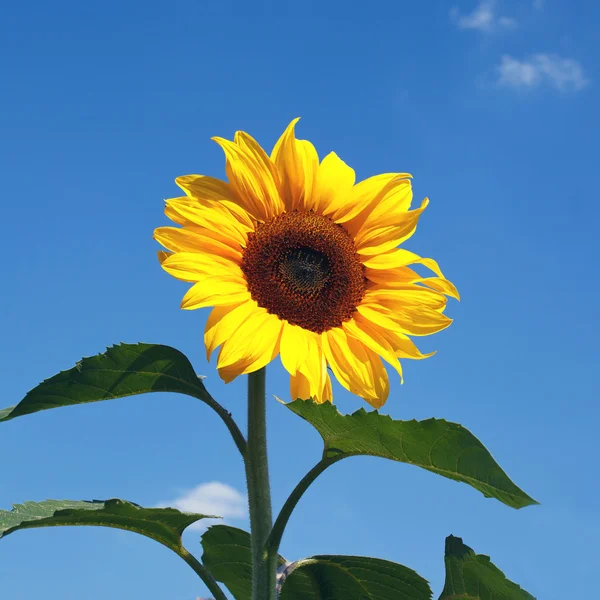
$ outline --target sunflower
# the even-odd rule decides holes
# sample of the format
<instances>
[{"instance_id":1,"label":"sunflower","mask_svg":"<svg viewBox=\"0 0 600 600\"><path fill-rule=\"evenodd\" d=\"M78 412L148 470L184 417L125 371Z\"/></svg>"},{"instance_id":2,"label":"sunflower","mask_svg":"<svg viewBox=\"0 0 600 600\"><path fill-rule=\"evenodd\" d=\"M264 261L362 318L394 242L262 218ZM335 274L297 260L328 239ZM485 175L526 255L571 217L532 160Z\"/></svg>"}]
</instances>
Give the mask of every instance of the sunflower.
<instances>
[{"instance_id":1,"label":"sunflower","mask_svg":"<svg viewBox=\"0 0 600 600\"><path fill-rule=\"evenodd\" d=\"M269 156L251 136L238 130L233 141L214 137L225 153L227 182L203 175L186 175L175 180L186 196L166 200L166 215L181 227L158 227L153 237L170 252L158 252L162 268L173 276L193 284L184 296L180 307L187 310L213 306L204 332L207 360L219 345L218 372L225 382L260 369L279 355L285 369L290 373L291 398L312 398L318 402L333 400L328 366L343 387L379 409L386 401L389 391L388 375L381 357L403 377L399 359L426 359L409 337L433 334L447 327L452 321L443 313L449 295L458 299L457 289L444 277L437 263L398 246L412 235L429 200L425 199L419 208L409 211L412 199L411 176L406 173L385 173L355 183L355 172L333 152L320 161L313 144L295 138L296 118L286 129ZM410 267L420 263L435 274L425 278Z\"/></svg>"}]
</instances>

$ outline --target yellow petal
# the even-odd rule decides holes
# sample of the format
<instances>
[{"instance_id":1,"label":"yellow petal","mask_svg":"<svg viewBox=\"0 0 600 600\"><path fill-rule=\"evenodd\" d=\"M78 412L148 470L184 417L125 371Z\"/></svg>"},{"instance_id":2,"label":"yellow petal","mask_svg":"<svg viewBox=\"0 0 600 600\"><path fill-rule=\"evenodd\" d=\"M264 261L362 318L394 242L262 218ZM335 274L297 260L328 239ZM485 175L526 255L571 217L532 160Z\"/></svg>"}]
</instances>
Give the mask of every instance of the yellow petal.
<instances>
[{"instance_id":1,"label":"yellow petal","mask_svg":"<svg viewBox=\"0 0 600 600\"><path fill-rule=\"evenodd\" d=\"M284 367L292 376L303 375L307 382L311 397L323 397L327 376L327 367L322 348L321 339L319 335L295 325L285 322L283 328L280 346L280 356ZM300 377L297 381L304 381Z\"/></svg>"},{"instance_id":2,"label":"yellow petal","mask_svg":"<svg viewBox=\"0 0 600 600\"><path fill-rule=\"evenodd\" d=\"M258 221L265 221L283 212L283 204L273 172L269 165L270 159L251 137L238 131L235 138L244 142L240 144L217 137L211 138L220 145L224 151L226 158L226 171L232 188L241 205Z\"/></svg>"},{"instance_id":3,"label":"yellow petal","mask_svg":"<svg viewBox=\"0 0 600 600\"><path fill-rule=\"evenodd\" d=\"M390 250L410 237L415 231L419 217L428 205L428 199L425 199L419 209L399 214L394 220L393 225L368 229L361 229L355 240L357 252L362 255L370 255L379 254Z\"/></svg>"},{"instance_id":4,"label":"yellow petal","mask_svg":"<svg viewBox=\"0 0 600 600\"><path fill-rule=\"evenodd\" d=\"M419 283L458 300L460 296L455 286L445 278L437 262L430 258L423 258L416 254L402 248L394 248L393 250L377 255L363 257L363 263L367 269L366 275L369 280L389 288L399 287L407 283ZM422 264L434 272L439 277L422 277L405 265Z\"/></svg>"},{"instance_id":5,"label":"yellow petal","mask_svg":"<svg viewBox=\"0 0 600 600\"><path fill-rule=\"evenodd\" d=\"M173 255L173 253L171 252L159 251L157 252L159 263L162 265L169 256Z\"/></svg>"},{"instance_id":6,"label":"yellow petal","mask_svg":"<svg viewBox=\"0 0 600 600\"><path fill-rule=\"evenodd\" d=\"M410 179L399 177L390 182L359 216L348 222L346 226L352 234L361 237L370 231L396 225L409 210L412 200L412 188Z\"/></svg>"},{"instance_id":7,"label":"yellow petal","mask_svg":"<svg viewBox=\"0 0 600 600\"><path fill-rule=\"evenodd\" d=\"M348 205L349 209L344 212L336 213L334 220L343 224L354 238L361 230L381 226L379 222L382 218L391 220L393 224L400 214L409 210L412 199L411 175L406 173L389 173L372 177L354 186Z\"/></svg>"},{"instance_id":8,"label":"yellow petal","mask_svg":"<svg viewBox=\"0 0 600 600\"><path fill-rule=\"evenodd\" d=\"M364 298L364 302L369 303L378 303L392 310L399 309L408 310L414 307L418 307L425 306L435 310L443 309L447 303L447 298L441 293L429 288L414 284L406 284L404 285L397 285L394 289L381 286L376 286L368 290Z\"/></svg>"},{"instance_id":9,"label":"yellow petal","mask_svg":"<svg viewBox=\"0 0 600 600\"><path fill-rule=\"evenodd\" d=\"M175 180L177 185L185 192L187 196L200 200L209 201L227 209L242 223L251 228L254 226L251 218L247 211L241 206L239 201L231 187L227 182L211 177L193 174L179 177Z\"/></svg>"},{"instance_id":10,"label":"yellow petal","mask_svg":"<svg viewBox=\"0 0 600 600\"><path fill-rule=\"evenodd\" d=\"M320 404L328 401L331 402L333 398L330 376L326 373L326 380L322 392L315 392L308 379L300 371L294 376L290 376L290 393L292 400L300 399L305 400L311 399Z\"/></svg>"},{"instance_id":11,"label":"yellow petal","mask_svg":"<svg viewBox=\"0 0 600 600\"><path fill-rule=\"evenodd\" d=\"M308 380L302 373L298 372L299 373L290 376L290 394L293 401L299 399L303 400L307 400L311 399L311 393L310 384Z\"/></svg>"},{"instance_id":12,"label":"yellow petal","mask_svg":"<svg viewBox=\"0 0 600 600\"><path fill-rule=\"evenodd\" d=\"M184 226L191 225L192 223L177 212L167 205L164 210L164 212L168 219L177 224Z\"/></svg>"},{"instance_id":13,"label":"yellow petal","mask_svg":"<svg viewBox=\"0 0 600 600\"><path fill-rule=\"evenodd\" d=\"M193 223L171 207L169 205L169 201L167 201L165 206L164 213L169 219L175 223L180 225L185 226L193 225Z\"/></svg>"},{"instance_id":14,"label":"yellow petal","mask_svg":"<svg viewBox=\"0 0 600 600\"><path fill-rule=\"evenodd\" d=\"M440 292L450 297L460 300L460 295L456 287L451 282L443 278L432 277L428 278L421 278L417 280L421 284L431 288Z\"/></svg>"},{"instance_id":15,"label":"yellow petal","mask_svg":"<svg viewBox=\"0 0 600 600\"><path fill-rule=\"evenodd\" d=\"M176 252L196 252L210 254L229 259L240 264L242 259L242 248L225 235L211 231L205 228L190 226L185 228L161 227L154 230L154 239L167 248Z\"/></svg>"},{"instance_id":16,"label":"yellow petal","mask_svg":"<svg viewBox=\"0 0 600 600\"><path fill-rule=\"evenodd\" d=\"M361 303L357 308L357 312L371 322L384 329L400 333L403 333L401 326L398 324L389 310L377 304L373 303L374 304Z\"/></svg>"},{"instance_id":17,"label":"yellow petal","mask_svg":"<svg viewBox=\"0 0 600 600\"><path fill-rule=\"evenodd\" d=\"M307 352L303 364L299 365L299 370L309 381L313 397L321 397L326 384L327 370L327 365L323 351L321 339L319 335L312 335L312 332L306 332L311 334L306 336L307 346Z\"/></svg>"},{"instance_id":18,"label":"yellow petal","mask_svg":"<svg viewBox=\"0 0 600 600\"><path fill-rule=\"evenodd\" d=\"M325 156L318 169L313 192L313 197L310 204L305 203L305 209L312 210L328 216L334 213L342 205L347 201L355 180L355 172L333 152Z\"/></svg>"},{"instance_id":19,"label":"yellow petal","mask_svg":"<svg viewBox=\"0 0 600 600\"><path fill-rule=\"evenodd\" d=\"M434 355L436 351L426 354L422 354L411 339L404 334L384 329L379 330L388 341L393 349L395 354L398 358L418 360L428 358Z\"/></svg>"},{"instance_id":20,"label":"yellow petal","mask_svg":"<svg viewBox=\"0 0 600 600\"><path fill-rule=\"evenodd\" d=\"M415 282L420 279L420 275L408 267L399 267L392 269L372 269L367 266L365 273L366 278L373 283L387 287L392 287L395 285L403 285Z\"/></svg>"},{"instance_id":21,"label":"yellow petal","mask_svg":"<svg viewBox=\"0 0 600 600\"><path fill-rule=\"evenodd\" d=\"M277 168L272 160L254 138L245 132L241 131L236 131L234 138L234 143L243 148L251 155L256 163L261 165L263 169L269 171L273 180L277 185L278 181L279 175Z\"/></svg>"},{"instance_id":22,"label":"yellow petal","mask_svg":"<svg viewBox=\"0 0 600 600\"><path fill-rule=\"evenodd\" d=\"M402 380L402 368L391 345L386 337L382 333L380 329L358 313L353 318L343 323L342 327L347 333L369 348L374 352L384 358L398 373Z\"/></svg>"},{"instance_id":23,"label":"yellow petal","mask_svg":"<svg viewBox=\"0 0 600 600\"><path fill-rule=\"evenodd\" d=\"M389 392L389 383L386 371L378 355L367 347L361 342L347 335L343 328L334 328L322 334L323 346L326 358L339 382L351 392L363 398L375 408L379 408L386 402Z\"/></svg>"},{"instance_id":24,"label":"yellow petal","mask_svg":"<svg viewBox=\"0 0 600 600\"><path fill-rule=\"evenodd\" d=\"M219 374L226 383L232 380L239 375L253 372L267 365L279 352L279 344L281 331L283 323L276 315L269 314L265 309L257 308L252 313L233 333L226 341L222 344L217 363Z\"/></svg>"},{"instance_id":25,"label":"yellow petal","mask_svg":"<svg viewBox=\"0 0 600 600\"><path fill-rule=\"evenodd\" d=\"M292 375L296 375L300 366L304 364L309 347L308 342L311 333L298 326L291 324L286 321L283 326L280 347L280 358L285 369Z\"/></svg>"},{"instance_id":26,"label":"yellow petal","mask_svg":"<svg viewBox=\"0 0 600 600\"><path fill-rule=\"evenodd\" d=\"M214 306L239 303L247 301L251 298L250 294L247 290L246 282L235 279L227 279L220 277L208 277L203 280L196 283L190 288L184 296L181 303L181 308L185 310L192 310L209 306Z\"/></svg>"},{"instance_id":27,"label":"yellow petal","mask_svg":"<svg viewBox=\"0 0 600 600\"><path fill-rule=\"evenodd\" d=\"M252 229L239 222L232 214L227 211L216 210L196 204L188 203L177 200L168 200L167 206L190 223L230 237L240 246L245 247L247 242L247 235Z\"/></svg>"},{"instance_id":28,"label":"yellow petal","mask_svg":"<svg viewBox=\"0 0 600 600\"><path fill-rule=\"evenodd\" d=\"M394 356L399 358L422 359L432 356L435 352L426 354L422 354L408 336L398 330L400 327L391 320L387 321L381 319L379 313L373 310L362 311L355 315L354 320L359 326L375 340L381 340L383 337L388 344L381 344L392 351ZM379 353L389 362L391 361L382 353ZM377 352L374 347L370 346L373 350Z\"/></svg>"},{"instance_id":29,"label":"yellow petal","mask_svg":"<svg viewBox=\"0 0 600 600\"><path fill-rule=\"evenodd\" d=\"M352 187L348 196L344 200L337 203L328 214L334 221L340 223L344 223L354 218L365 210L370 201L380 193L381 189L387 185L389 181L395 178L397 174L391 173L387 173L374 176L358 183Z\"/></svg>"},{"instance_id":30,"label":"yellow petal","mask_svg":"<svg viewBox=\"0 0 600 600\"><path fill-rule=\"evenodd\" d=\"M448 318L439 311L425 306L419 306L418 308L408 307L404 310L399 307L395 310L391 310L383 306L376 304L362 304L357 307L358 312L374 323L391 330L415 336L423 336L438 332L446 328L452 323L452 319Z\"/></svg>"},{"instance_id":31,"label":"yellow petal","mask_svg":"<svg viewBox=\"0 0 600 600\"><path fill-rule=\"evenodd\" d=\"M313 400L320 404L328 401L331 402L333 401L333 396L331 379L328 373L326 373L326 380L324 389L323 394L321 398L318 397Z\"/></svg>"},{"instance_id":32,"label":"yellow petal","mask_svg":"<svg viewBox=\"0 0 600 600\"><path fill-rule=\"evenodd\" d=\"M374 269L390 269L415 264L422 264L436 273L440 277L444 277L437 262L430 258L423 258L418 255L403 248L394 248L394 249L371 256L364 256L363 263L367 268Z\"/></svg>"},{"instance_id":33,"label":"yellow petal","mask_svg":"<svg viewBox=\"0 0 600 600\"><path fill-rule=\"evenodd\" d=\"M173 209L171 205L176 205L190 207L200 210L203 209L210 209L214 212L220 213L224 216L238 221L244 231L250 231L254 229L254 223L249 215L241 208L234 204L221 201L204 199L188 195L166 199L165 214L174 222L185 226L189 225L193 225L192 221L184 217ZM200 176L185 176L188 177L202 177Z\"/></svg>"},{"instance_id":34,"label":"yellow petal","mask_svg":"<svg viewBox=\"0 0 600 600\"><path fill-rule=\"evenodd\" d=\"M230 186L227 182L212 177L194 174L180 176L175 179L176 183L188 196L208 200L234 200L234 196Z\"/></svg>"},{"instance_id":35,"label":"yellow petal","mask_svg":"<svg viewBox=\"0 0 600 600\"><path fill-rule=\"evenodd\" d=\"M239 304L231 304L220 306L213 308L207 320L205 330L204 338L207 360L210 360L210 357L214 350L232 335L235 330L257 309L257 303L253 300L247 300Z\"/></svg>"},{"instance_id":36,"label":"yellow petal","mask_svg":"<svg viewBox=\"0 0 600 600\"><path fill-rule=\"evenodd\" d=\"M207 277L221 276L230 278L233 277L245 282L242 271L236 263L226 258L208 254L187 252L178 252L167 257L162 261L162 266L169 274L181 280L194 282L203 280Z\"/></svg>"},{"instance_id":37,"label":"yellow petal","mask_svg":"<svg viewBox=\"0 0 600 600\"><path fill-rule=\"evenodd\" d=\"M286 210L289 211L306 207L311 208L314 204L312 197L314 184L319 166L319 157L313 145L308 141L295 139L294 128L299 119L295 118L288 126L276 144L271 155L272 160L279 170L281 182L281 188Z\"/></svg>"}]
</instances>

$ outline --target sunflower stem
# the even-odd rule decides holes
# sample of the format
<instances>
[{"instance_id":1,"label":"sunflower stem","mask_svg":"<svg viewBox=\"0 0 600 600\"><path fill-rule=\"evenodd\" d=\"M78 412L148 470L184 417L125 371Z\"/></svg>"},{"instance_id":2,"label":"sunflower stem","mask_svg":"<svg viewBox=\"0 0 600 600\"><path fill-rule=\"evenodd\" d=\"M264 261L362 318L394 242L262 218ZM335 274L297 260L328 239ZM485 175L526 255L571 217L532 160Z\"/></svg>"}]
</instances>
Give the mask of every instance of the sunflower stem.
<instances>
[{"instance_id":1,"label":"sunflower stem","mask_svg":"<svg viewBox=\"0 0 600 600\"><path fill-rule=\"evenodd\" d=\"M246 448L246 441L242 433L229 412L213 398L206 388L202 384L201 390L193 395L197 398L202 401L215 411L222 420L228 429L242 457L245 458Z\"/></svg>"},{"instance_id":2,"label":"sunflower stem","mask_svg":"<svg viewBox=\"0 0 600 600\"><path fill-rule=\"evenodd\" d=\"M266 543L272 527L272 515L267 450L266 425L266 396L265 391L266 367L248 375L248 434L246 454L246 473L248 492L251 531L252 567L253 571L252 582L252 600L276 600L275 584L276 580L276 556L269 556L266 550Z\"/></svg>"},{"instance_id":3,"label":"sunflower stem","mask_svg":"<svg viewBox=\"0 0 600 600\"><path fill-rule=\"evenodd\" d=\"M309 487L325 469L347 456L346 454L341 454L331 458L324 458L311 469L297 485L284 504L273 526L266 545L268 555L273 557L277 561L278 550L285 528L292 513L300 499Z\"/></svg>"},{"instance_id":4,"label":"sunflower stem","mask_svg":"<svg viewBox=\"0 0 600 600\"><path fill-rule=\"evenodd\" d=\"M177 553L181 556L196 573L204 583L213 595L215 600L227 600L227 597L218 584L203 564L198 561L189 551L182 547Z\"/></svg>"}]
</instances>

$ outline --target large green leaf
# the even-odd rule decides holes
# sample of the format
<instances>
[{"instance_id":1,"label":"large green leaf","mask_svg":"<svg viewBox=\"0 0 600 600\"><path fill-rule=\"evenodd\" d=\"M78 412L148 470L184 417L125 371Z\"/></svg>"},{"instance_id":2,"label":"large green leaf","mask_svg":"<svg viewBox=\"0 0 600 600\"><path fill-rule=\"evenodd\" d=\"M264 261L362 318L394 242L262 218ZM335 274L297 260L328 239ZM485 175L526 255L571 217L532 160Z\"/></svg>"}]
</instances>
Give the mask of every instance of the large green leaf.
<instances>
[{"instance_id":1,"label":"large green leaf","mask_svg":"<svg viewBox=\"0 0 600 600\"><path fill-rule=\"evenodd\" d=\"M48 500L40 503L30 502L14 506L12 511L0 510L0 538L22 529L56 526L75 526L82 525L111 527L135 532L158 541L178 553L182 551L181 536L185 528L199 520L210 516L200 514L184 513L172 508L144 508L132 503L117 499L112 499L105 501L68 501Z\"/></svg>"},{"instance_id":2,"label":"large green leaf","mask_svg":"<svg viewBox=\"0 0 600 600\"><path fill-rule=\"evenodd\" d=\"M286 574L279 597L282 600L431 600L431 591L426 581L410 569L385 560L350 556L316 556L293 563L287 563ZM209 528L202 537L203 553L202 562L216 580L225 584L236 600L250 600L252 588L251 540L248 532L229 526L217 525ZM286 565L285 558L278 556L279 567Z\"/></svg>"},{"instance_id":3,"label":"large green leaf","mask_svg":"<svg viewBox=\"0 0 600 600\"><path fill-rule=\"evenodd\" d=\"M324 458L331 458L364 455L376 456L415 465L451 479L471 485L485 496L495 498L511 507L518 508L537 503L510 480L480 441L461 425L437 419L402 421L380 414L376 411L366 412L363 408L350 415L342 415L331 403L317 404L311 401L298 400L284 405L313 425L321 435L325 443Z\"/></svg>"},{"instance_id":4,"label":"large green leaf","mask_svg":"<svg viewBox=\"0 0 600 600\"><path fill-rule=\"evenodd\" d=\"M203 549L202 562L215 579L225 584L236 600L250 600L252 592L252 573L251 542L250 533L234 527L223 525L213 525L202 535L202 543ZM278 564L285 564L285 560L279 555Z\"/></svg>"},{"instance_id":5,"label":"large green leaf","mask_svg":"<svg viewBox=\"0 0 600 600\"><path fill-rule=\"evenodd\" d=\"M320 555L299 561L290 567L291 573L285 578L279 598L283 600L383 600L430 600L432 594L428 582L410 569L401 565L380 559L351 556Z\"/></svg>"},{"instance_id":6,"label":"large green leaf","mask_svg":"<svg viewBox=\"0 0 600 600\"><path fill-rule=\"evenodd\" d=\"M113 399L121 397L150 392L178 392L190 395L206 401L208 394L189 361L180 351L168 346L138 343L115 345L102 354L82 359L75 367L49 378L33 389L16 405L0 411L0 421L5 421L20 416L52 408Z\"/></svg>"},{"instance_id":7,"label":"large green leaf","mask_svg":"<svg viewBox=\"0 0 600 600\"><path fill-rule=\"evenodd\" d=\"M490 560L488 556L475 554L471 548L462 543L462 539L450 535L446 540L445 555L446 578L445 585L439 600L536 600L533 596L524 590L518 585L508 580L505 576Z\"/></svg>"}]
</instances>

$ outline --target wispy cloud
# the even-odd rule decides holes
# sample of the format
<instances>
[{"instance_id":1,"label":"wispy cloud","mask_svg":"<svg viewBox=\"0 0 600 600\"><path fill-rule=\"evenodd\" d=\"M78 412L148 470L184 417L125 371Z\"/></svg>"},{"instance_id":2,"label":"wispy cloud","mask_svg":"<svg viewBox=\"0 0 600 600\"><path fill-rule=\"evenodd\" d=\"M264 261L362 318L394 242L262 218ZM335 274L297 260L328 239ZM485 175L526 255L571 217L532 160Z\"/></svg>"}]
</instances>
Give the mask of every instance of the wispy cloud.
<instances>
[{"instance_id":1,"label":"wispy cloud","mask_svg":"<svg viewBox=\"0 0 600 600\"><path fill-rule=\"evenodd\" d=\"M219 482L211 482L201 484L189 490L183 491L179 496L172 500L160 503L158 507L173 507L185 512L193 512L202 514L219 516L226 520L231 519L244 519L247 515L247 500L245 496L229 485ZM217 521L204 519L192 525L189 529L203 529Z\"/></svg>"},{"instance_id":2,"label":"wispy cloud","mask_svg":"<svg viewBox=\"0 0 600 600\"><path fill-rule=\"evenodd\" d=\"M503 29L511 29L516 27L517 23L515 19L507 16L497 15L495 8L495 0L481 0L472 13L465 15L461 15L458 7L453 7L450 14L455 21L460 29L470 29L488 33Z\"/></svg>"},{"instance_id":3,"label":"wispy cloud","mask_svg":"<svg viewBox=\"0 0 600 600\"><path fill-rule=\"evenodd\" d=\"M544 7L544 0L533 0L533 8L537 10L542 10Z\"/></svg>"},{"instance_id":4,"label":"wispy cloud","mask_svg":"<svg viewBox=\"0 0 600 600\"><path fill-rule=\"evenodd\" d=\"M548 85L564 92L572 92L581 90L589 84L583 68L577 60L562 58L556 55L539 53L522 60L517 59L507 55L503 56L500 64L497 68L498 72L498 85L520 89L532 89L544 85Z\"/></svg>"}]
</instances>

